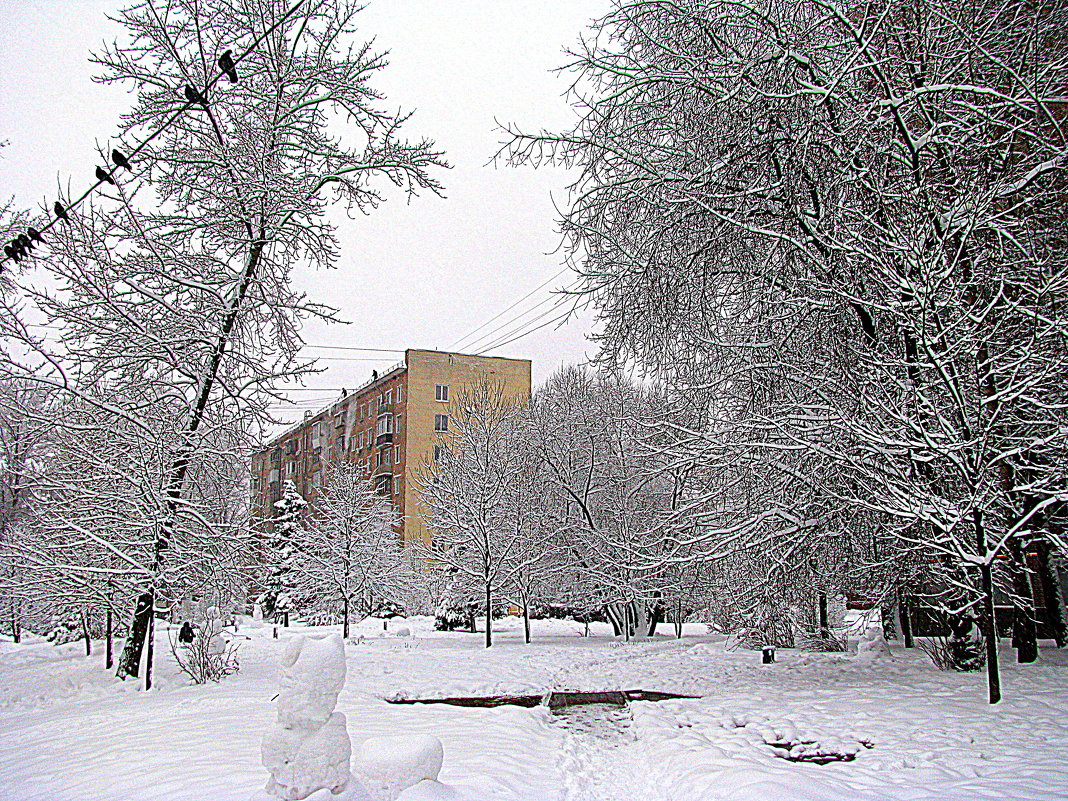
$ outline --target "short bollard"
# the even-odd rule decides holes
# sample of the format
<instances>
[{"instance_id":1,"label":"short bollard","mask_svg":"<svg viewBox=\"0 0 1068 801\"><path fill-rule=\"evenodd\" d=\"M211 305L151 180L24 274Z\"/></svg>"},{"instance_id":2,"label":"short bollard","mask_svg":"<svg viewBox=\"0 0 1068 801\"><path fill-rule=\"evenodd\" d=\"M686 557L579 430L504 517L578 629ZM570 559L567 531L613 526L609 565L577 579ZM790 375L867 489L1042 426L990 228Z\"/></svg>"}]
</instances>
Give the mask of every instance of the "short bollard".
<instances>
[{"instance_id":1,"label":"short bollard","mask_svg":"<svg viewBox=\"0 0 1068 801\"><path fill-rule=\"evenodd\" d=\"M762 649L762 664L772 664L776 662L775 653L775 646L764 646Z\"/></svg>"}]
</instances>

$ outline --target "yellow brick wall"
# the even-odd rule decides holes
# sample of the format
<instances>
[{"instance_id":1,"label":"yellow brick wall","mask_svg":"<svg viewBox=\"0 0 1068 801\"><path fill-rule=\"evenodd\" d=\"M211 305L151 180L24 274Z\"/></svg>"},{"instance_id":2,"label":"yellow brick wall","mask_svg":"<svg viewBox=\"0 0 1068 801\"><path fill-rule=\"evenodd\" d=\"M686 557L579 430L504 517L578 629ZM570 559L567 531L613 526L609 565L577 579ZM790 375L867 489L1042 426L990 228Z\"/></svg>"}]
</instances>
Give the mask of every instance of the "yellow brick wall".
<instances>
[{"instance_id":1,"label":"yellow brick wall","mask_svg":"<svg viewBox=\"0 0 1068 801\"><path fill-rule=\"evenodd\" d=\"M434 444L443 442L442 435L434 431L435 414L448 413L452 401L465 388L483 378L502 383L506 397L529 399L531 390L531 361L458 354L437 351L407 350L407 378L406 453L404 476L405 543L422 542L427 545L432 537L423 520L424 508L418 497L417 478L423 465L432 461ZM439 384L449 385L449 404L435 401L435 387Z\"/></svg>"}]
</instances>

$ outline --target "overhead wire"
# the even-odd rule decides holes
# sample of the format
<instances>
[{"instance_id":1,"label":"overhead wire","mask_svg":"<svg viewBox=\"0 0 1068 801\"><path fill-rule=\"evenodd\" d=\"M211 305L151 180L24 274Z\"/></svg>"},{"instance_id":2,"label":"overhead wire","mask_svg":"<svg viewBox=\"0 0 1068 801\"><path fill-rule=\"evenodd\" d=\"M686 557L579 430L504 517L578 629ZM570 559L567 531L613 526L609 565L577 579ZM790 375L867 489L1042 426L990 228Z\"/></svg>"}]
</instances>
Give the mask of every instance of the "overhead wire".
<instances>
[{"instance_id":1,"label":"overhead wire","mask_svg":"<svg viewBox=\"0 0 1068 801\"><path fill-rule=\"evenodd\" d=\"M568 268L566 265L558 271L544 282L540 284L506 308L483 323L453 343L449 346L450 350L456 347L477 332L514 308L536 292L543 288L566 271Z\"/></svg>"},{"instance_id":2,"label":"overhead wire","mask_svg":"<svg viewBox=\"0 0 1068 801\"><path fill-rule=\"evenodd\" d=\"M221 70L207 83L202 91L187 84L185 88L186 102L167 118L165 122L137 145L127 156L115 150L111 151L116 167L131 168L129 161L141 153L145 147L171 126L183 114L194 105L207 105L207 94L224 77L235 83L236 67L272 33L284 24L307 0L298 0L278 20L253 40L252 44L236 57L230 56L231 51L225 51L219 60ZM40 236L62 221L69 223L69 212L75 209L95 190L103 183L114 184L112 174L98 165L96 169L96 181L73 201L64 206L57 199L53 208L55 215L39 229L30 225L26 233L18 236L4 248L4 254L0 259L0 272L4 271L6 261L19 261L32 256L33 242L45 242Z\"/></svg>"}]
</instances>

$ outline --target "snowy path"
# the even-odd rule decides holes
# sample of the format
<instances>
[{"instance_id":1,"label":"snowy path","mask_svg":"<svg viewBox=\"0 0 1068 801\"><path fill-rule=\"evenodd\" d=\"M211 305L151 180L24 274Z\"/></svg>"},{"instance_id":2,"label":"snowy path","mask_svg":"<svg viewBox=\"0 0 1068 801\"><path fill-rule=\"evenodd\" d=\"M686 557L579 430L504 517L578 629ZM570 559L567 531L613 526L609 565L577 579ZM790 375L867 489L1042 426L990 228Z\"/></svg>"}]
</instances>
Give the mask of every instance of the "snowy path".
<instances>
[{"instance_id":1,"label":"snowy path","mask_svg":"<svg viewBox=\"0 0 1068 801\"><path fill-rule=\"evenodd\" d=\"M982 676L935 672L920 653L895 650L895 659L868 663L848 657L783 652L780 663L762 668L752 652L724 652L722 643L694 637L618 645L602 637L581 638L569 623L536 621L535 642L524 645L514 624L489 652L480 647L480 635L433 633L413 622L415 639L387 638L367 624L367 641L347 648L349 679L337 707L348 716L354 745L373 735L431 733L445 744L445 763L440 778L470 801L803 801L979 801L1068 799L1068 653L1046 652L1037 666L1005 665L1005 702L992 709L985 704ZM175 672L169 654L159 654L158 688L146 694L104 672L99 654L85 658L80 645L0 644L0 801L84 801L101 798L177 801L265 801L258 745L272 715L278 657L288 631L275 641L265 629L252 629L242 651L242 672L216 685L189 687ZM703 695L700 699L634 704L618 719L555 716L544 708L461 708L438 705L390 705L382 698L544 692L552 687L591 690L637 688ZM788 763L773 744L792 741L859 749L854 761L822 765Z\"/></svg>"}]
</instances>

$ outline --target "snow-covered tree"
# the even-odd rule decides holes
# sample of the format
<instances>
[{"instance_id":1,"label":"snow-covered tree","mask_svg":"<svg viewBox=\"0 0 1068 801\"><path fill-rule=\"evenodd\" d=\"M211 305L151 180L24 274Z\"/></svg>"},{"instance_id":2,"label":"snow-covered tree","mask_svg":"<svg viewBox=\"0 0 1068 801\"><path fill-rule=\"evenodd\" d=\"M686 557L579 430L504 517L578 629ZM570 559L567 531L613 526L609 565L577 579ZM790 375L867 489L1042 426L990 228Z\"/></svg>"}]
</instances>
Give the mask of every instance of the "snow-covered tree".
<instances>
[{"instance_id":1,"label":"snow-covered tree","mask_svg":"<svg viewBox=\"0 0 1068 801\"><path fill-rule=\"evenodd\" d=\"M385 199L381 183L409 194L439 189L429 170L443 163L428 141L408 142L399 133L407 115L384 110L371 81L386 61L368 45L353 46L358 3L345 0L300 5L277 0L237 4L215 0L145 0L118 13L126 38L96 55L103 81L127 85L137 96L114 145L131 159L132 169L111 169L109 184L67 214L71 222L51 229L46 256L17 274L0 310L0 333L20 343L19 356L4 355L4 370L52 388L96 413L96 424L113 438L108 469L137 485L140 541L133 555L140 578L134 623L119 665L120 675L136 675L157 595L178 566L169 563L184 530L204 523L191 496L190 476L221 453L248 455L259 425L265 424L274 380L303 370L296 358L299 320L311 314L330 315L289 288L294 266L331 267L338 253L333 228L323 215L335 201L354 211L369 211ZM217 64L224 53L234 54L238 82L229 82ZM53 326L46 341L22 323L40 320Z\"/></svg>"},{"instance_id":2,"label":"snow-covered tree","mask_svg":"<svg viewBox=\"0 0 1068 801\"><path fill-rule=\"evenodd\" d=\"M577 124L565 134L516 135L511 154L521 161L558 157L581 171L564 221L584 293L599 308L605 356L653 368L713 415L716 459L705 463L727 477L731 464L765 466L734 487L773 500L764 513L740 512L705 530L711 542L731 535L740 550L770 539L802 546L802 559L779 547L784 566L804 566L812 557L806 540L832 538L829 548L877 567L918 561L937 575L943 609L980 619L986 633L991 701L999 697L993 612L994 583L1015 589L1020 642L1030 641L1026 552L1048 548L1064 553L1063 514L1065 429L1064 281L1065 139L1059 122L1066 66L1061 56L1058 5L991 2L812 2L696 0L618 3L575 56Z\"/></svg>"},{"instance_id":3,"label":"snow-covered tree","mask_svg":"<svg viewBox=\"0 0 1068 801\"><path fill-rule=\"evenodd\" d=\"M304 522L308 502L302 497L293 481L285 480L280 499L274 503L275 515L263 554L263 563L265 591L259 599L268 615L281 618L285 626L289 626L289 617L294 608L297 583L297 553L307 535Z\"/></svg>"},{"instance_id":4,"label":"snow-covered tree","mask_svg":"<svg viewBox=\"0 0 1068 801\"><path fill-rule=\"evenodd\" d=\"M423 465L417 480L420 495L427 510L427 523L432 532L431 548L421 548L421 556L433 565L452 574L454 591L462 586L471 593L467 600L479 602L486 614L485 647L492 646L492 621L495 605L502 600L508 583L509 571L530 543L522 506L514 502L511 494L522 474L524 462L520 439L525 414L522 401L506 396L502 384L483 377L457 394L450 408L450 436L436 464Z\"/></svg>"},{"instance_id":5,"label":"snow-covered tree","mask_svg":"<svg viewBox=\"0 0 1068 801\"><path fill-rule=\"evenodd\" d=\"M344 462L331 468L326 485L318 496L306 527L295 541L297 551L294 561L293 581L314 608L341 612L343 637L348 638L352 613L365 615L371 612L374 599L394 599L402 594L412 571L396 529L400 517L390 499L376 492L366 472L352 463Z\"/></svg>"}]
</instances>

